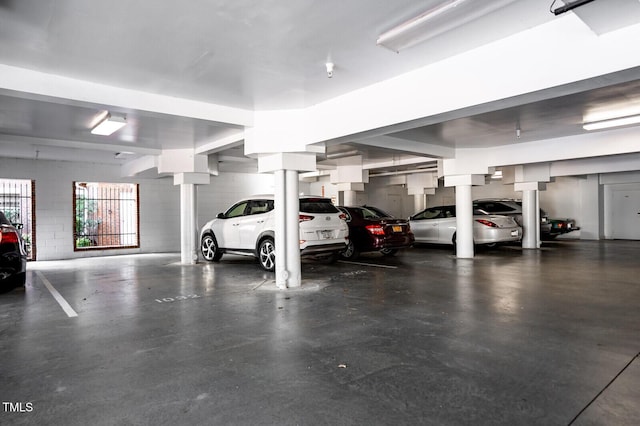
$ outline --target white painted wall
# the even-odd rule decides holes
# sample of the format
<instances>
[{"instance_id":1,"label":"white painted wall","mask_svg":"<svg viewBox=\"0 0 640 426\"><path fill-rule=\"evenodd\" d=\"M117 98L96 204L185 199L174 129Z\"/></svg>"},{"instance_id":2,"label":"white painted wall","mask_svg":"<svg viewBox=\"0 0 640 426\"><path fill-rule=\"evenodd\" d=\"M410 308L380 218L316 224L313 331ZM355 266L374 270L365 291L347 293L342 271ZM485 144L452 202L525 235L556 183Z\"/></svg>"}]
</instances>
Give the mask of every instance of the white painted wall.
<instances>
[{"instance_id":1,"label":"white painted wall","mask_svg":"<svg viewBox=\"0 0 640 426\"><path fill-rule=\"evenodd\" d=\"M172 179L122 179L119 175L119 169L109 165L60 161L31 160L0 158L0 177L15 179L34 179L36 184L36 238L37 260L49 260L123 254L179 251L180 244L179 227L179 189L173 185ZM73 181L93 181L138 183L140 190L140 248L102 251L98 250L74 252L73 236L72 185Z\"/></svg>"}]
</instances>

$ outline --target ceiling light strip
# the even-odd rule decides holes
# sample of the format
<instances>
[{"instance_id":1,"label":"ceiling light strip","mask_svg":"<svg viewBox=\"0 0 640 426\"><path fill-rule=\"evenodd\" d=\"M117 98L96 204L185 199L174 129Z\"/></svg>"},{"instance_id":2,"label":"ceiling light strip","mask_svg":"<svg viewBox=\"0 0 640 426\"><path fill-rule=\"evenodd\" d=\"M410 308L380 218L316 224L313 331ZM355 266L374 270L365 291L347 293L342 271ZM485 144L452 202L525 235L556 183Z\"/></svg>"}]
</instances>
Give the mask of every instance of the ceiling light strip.
<instances>
[{"instance_id":1,"label":"ceiling light strip","mask_svg":"<svg viewBox=\"0 0 640 426\"><path fill-rule=\"evenodd\" d=\"M640 115L632 115L634 116L629 116L587 123L583 123L583 128L588 131L629 125L636 124L640 123Z\"/></svg>"},{"instance_id":2,"label":"ceiling light strip","mask_svg":"<svg viewBox=\"0 0 640 426\"><path fill-rule=\"evenodd\" d=\"M454 8L468 0L453 0L446 3L444 3L417 16L380 35L377 40L377 45L385 46L390 43L391 43L396 39L401 37L421 26L426 22Z\"/></svg>"}]
</instances>

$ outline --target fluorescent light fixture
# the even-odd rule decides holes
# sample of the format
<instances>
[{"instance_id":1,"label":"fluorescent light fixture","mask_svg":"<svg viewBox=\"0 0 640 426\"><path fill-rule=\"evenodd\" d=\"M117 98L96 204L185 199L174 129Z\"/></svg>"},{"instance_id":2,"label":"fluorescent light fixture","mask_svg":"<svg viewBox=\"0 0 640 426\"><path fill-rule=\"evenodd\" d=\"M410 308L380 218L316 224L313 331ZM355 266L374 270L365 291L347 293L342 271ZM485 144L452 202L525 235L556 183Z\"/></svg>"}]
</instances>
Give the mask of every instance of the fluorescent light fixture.
<instances>
[{"instance_id":1,"label":"fluorescent light fixture","mask_svg":"<svg viewBox=\"0 0 640 426\"><path fill-rule=\"evenodd\" d=\"M111 115L111 114L107 112L103 119L96 125L92 128L91 133L93 134L107 136L112 134L116 131L123 127L127 124L125 117Z\"/></svg>"},{"instance_id":2,"label":"fluorescent light fixture","mask_svg":"<svg viewBox=\"0 0 640 426\"><path fill-rule=\"evenodd\" d=\"M575 0L577 1L567 3L564 5L559 7L552 11L556 16L569 11L586 4L591 2L595 0Z\"/></svg>"},{"instance_id":3,"label":"fluorescent light fixture","mask_svg":"<svg viewBox=\"0 0 640 426\"><path fill-rule=\"evenodd\" d=\"M376 44L396 52L405 49L449 31L507 5L516 0L485 0L473 2L469 0L449 0L385 32L378 37Z\"/></svg>"},{"instance_id":4,"label":"fluorescent light fixture","mask_svg":"<svg viewBox=\"0 0 640 426\"><path fill-rule=\"evenodd\" d=\"M640 123L640 115L633 115L631 116L621 117L605 120L593 122L583 123L583 128L588 131L628 125L636 124Z\"/></svg>"}]
</instances>

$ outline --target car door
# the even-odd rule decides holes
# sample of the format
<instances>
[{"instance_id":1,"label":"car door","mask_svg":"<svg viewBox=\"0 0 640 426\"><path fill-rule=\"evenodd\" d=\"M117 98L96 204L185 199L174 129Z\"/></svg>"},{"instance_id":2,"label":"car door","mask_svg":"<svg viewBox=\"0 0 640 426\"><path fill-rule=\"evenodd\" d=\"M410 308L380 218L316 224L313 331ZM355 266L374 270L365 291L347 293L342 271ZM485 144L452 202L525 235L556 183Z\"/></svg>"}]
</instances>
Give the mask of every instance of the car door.
<instances>
[{"instance_id":1,"label":"car door","mask_svg":"<svg viewBox=\"0 0 640 426\"><path fill-rule=\"evenodd\" d=\"M219 247L227 249L237 249L241 247L240 230L240 226L245 215L249 201L241 201L230 208L222 215L218 217L222 220L215 221L213 230L218 242Z\"/></svg>"},{"instance_id":2,"label":"car door","mask_svg":"<svg viewBox=\"0 0 640 426\"><path fill-rule=\"evenodd\" d=\"M238 248L251 250L255 248L258 236L264 228L270 213L273 209L274 204L273 200L261 199L249 201L244 216L241 217L238 222L238 230L240 237L240 244Z\"/></svg>"},{"instance_id":3,"label":"car door","mask_svg":"<svg viewBox=\"0 0 640 426\"><path fill-rule=\"evenodd\" d=\"M435 207L426 209L410 218L410 225L415 238L415 242L430 243L434 243L438 242L439 231L438 229L439 223L438 219L441 215L442 207Z\"/></svg>"},{"instance_id":4,"label":"car door","mask_svg":"<svg viewBox=\"0 0 640 426\"><path fill-rule=\"evenodd\" d=\"M457 223L456 218L456 209L455 205L443 206L439 216L432 221L435 222L438 229L437 238L437 242L443 244L451 244L453 240L453 236L456 232Z\"/></svg>"}]
</instances>

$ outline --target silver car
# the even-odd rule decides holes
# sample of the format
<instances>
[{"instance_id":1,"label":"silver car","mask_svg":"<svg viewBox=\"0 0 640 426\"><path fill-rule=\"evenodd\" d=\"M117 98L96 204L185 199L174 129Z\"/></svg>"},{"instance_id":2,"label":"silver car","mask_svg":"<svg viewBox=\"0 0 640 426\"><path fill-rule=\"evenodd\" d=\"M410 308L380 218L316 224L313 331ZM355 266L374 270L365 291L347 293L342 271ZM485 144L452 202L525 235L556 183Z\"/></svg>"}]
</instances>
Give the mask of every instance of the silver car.
<instances>
[{"instance_id":1,"label":"silver car","mask_svg":"<svg viewBox=\"0 0 640 426\"><path fill-rule=\"evenodd\" d=\"M522 211L522 201L515 199L507 199L492 198L486 199L474 200L473 205L474 211L484 214L493 214L510 216L514 218L518 225L523 226ZM550 220L546 212L542 209L540 209L540 233L543 239L550 234L551 228Z\"/></svg>"},{"instance_id":2,"label":"silver car","mask_svg":"<svg viewBox=\"0 0 640 426\"><path fill-rule=\"evenodd\" d=\"M415 236L415 243L455 244L456 238L456 205L448 205L428 208L410 217L410 226ZM512 217L499 215L473 214L473 228L474 244L479 244L492 246L498 243L520 241L522 237L522 229Z\"/></svg>"}]
</instances>

